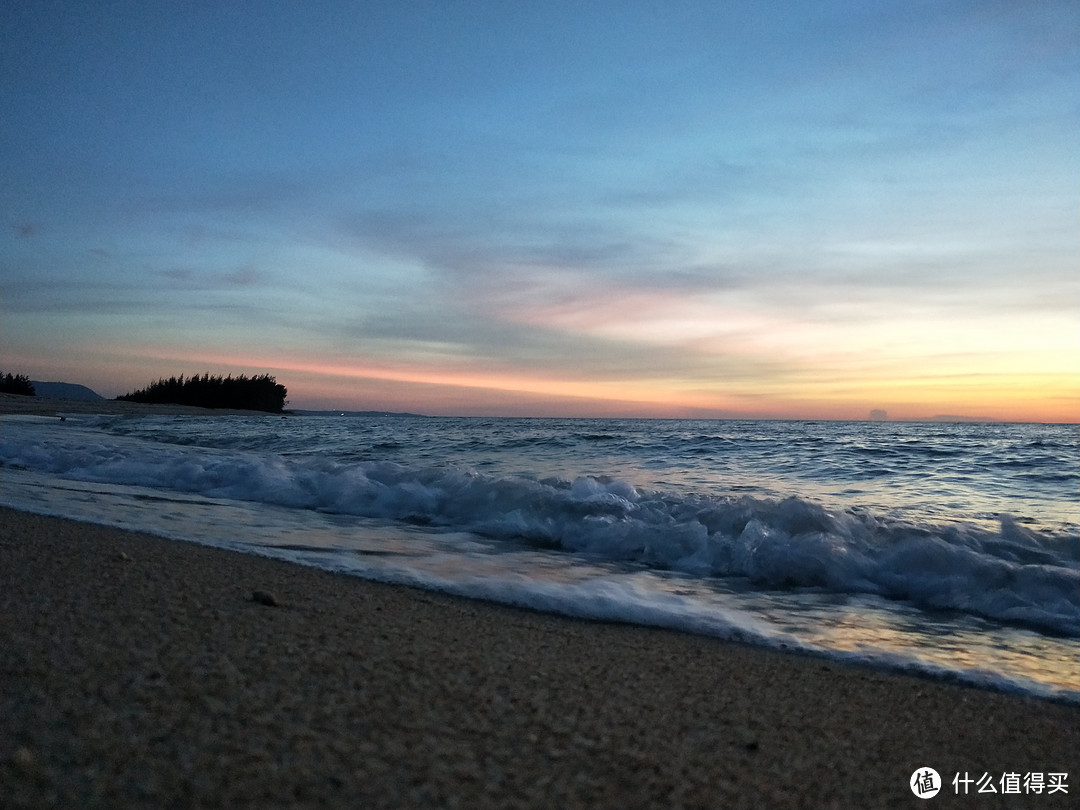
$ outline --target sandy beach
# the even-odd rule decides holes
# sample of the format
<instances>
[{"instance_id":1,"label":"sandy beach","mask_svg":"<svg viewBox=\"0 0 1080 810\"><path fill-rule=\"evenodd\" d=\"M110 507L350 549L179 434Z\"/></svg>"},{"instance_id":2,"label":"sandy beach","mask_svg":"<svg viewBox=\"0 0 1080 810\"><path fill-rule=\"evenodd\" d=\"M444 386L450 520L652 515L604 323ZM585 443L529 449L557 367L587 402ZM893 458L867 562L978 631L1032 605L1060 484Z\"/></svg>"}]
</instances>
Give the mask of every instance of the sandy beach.
<instances>
[{"instance_id":1,"label":"sandy beach","mask_svg":"<svg viewBox=\"0 0 1080 810\"><path fill-rule=\"evenodd\" d=\"M1075 799L1080 730L1080 708L990 692L643 627L578 621L362 580L254 556L4 509L0 520L0 807L701 807L909 807L918 802L907 785L916 767L933 766L946 780L938 805L1064 807ZM1069 794L1041 795L953 795L952 776L1068 772Z\"/></svg>"}]
</instances>

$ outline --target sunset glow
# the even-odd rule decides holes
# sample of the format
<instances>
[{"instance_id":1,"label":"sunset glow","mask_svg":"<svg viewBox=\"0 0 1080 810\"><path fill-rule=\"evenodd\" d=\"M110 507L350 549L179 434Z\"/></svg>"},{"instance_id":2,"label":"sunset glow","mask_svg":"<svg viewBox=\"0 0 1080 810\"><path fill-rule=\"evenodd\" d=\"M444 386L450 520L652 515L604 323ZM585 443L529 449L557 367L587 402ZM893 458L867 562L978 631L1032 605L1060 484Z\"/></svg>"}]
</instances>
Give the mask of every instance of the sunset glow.
<instances>
[{"instance_id":1,"label":"sunset glow","mask_svg":"<svg viewBox=\"0 0 1080 810\"><path fill-rule=\"evenodd\" d=\"M272 373L288 388L291 407L477 415L658 416L862 419L878 408L894 419L958 416L1007 420L1080 420L1080 275L1077 271L1080 7L1066 2L1015 5L799 3L650 4L592 3L517 5L342 3L313 8L272 4L122 3L108 8L10 3L0 14L4 115L0 120L0 199L8 222L0 244L0 369L83 384L111 397L174 373Z\"/></svg>"}]
</instances>

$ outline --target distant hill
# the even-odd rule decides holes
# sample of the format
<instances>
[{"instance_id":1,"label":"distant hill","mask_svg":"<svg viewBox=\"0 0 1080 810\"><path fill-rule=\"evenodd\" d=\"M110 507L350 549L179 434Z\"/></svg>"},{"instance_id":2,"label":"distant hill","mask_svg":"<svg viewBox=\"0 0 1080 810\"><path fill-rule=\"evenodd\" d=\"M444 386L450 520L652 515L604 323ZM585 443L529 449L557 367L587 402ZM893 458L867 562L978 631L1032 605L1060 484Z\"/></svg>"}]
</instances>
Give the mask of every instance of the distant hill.
<instances>
[{"instance_id":1,"label":"distant hill","mask_svg":"<svg viewBox=\"0 0 1080 810\"><path fill-rule=\"evenodd\" d=\"M91 389L83 385L61 382L53 382L31 381L37 396L42 397L86 401L94 401L103 400L104 398Z\"/></svg>"}]
</instances>

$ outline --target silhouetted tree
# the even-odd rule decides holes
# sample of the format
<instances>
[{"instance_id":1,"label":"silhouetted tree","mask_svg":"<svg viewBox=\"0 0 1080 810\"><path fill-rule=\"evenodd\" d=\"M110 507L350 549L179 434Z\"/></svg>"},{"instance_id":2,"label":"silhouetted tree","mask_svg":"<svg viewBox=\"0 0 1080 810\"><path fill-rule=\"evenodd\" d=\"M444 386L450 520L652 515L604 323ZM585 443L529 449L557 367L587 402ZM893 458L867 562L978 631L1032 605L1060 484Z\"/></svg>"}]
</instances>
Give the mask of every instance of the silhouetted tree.
<instances>
[{"instance_id":1,"label":"silhouetted tree","mask_svg":"<svg viewBox=\"0 0 1080 810\"><path fill-rule=\"evenodd\" d=\"M36 396L36 390L28 377L24 375L14 375L10 373L4 374L0 372L0 393L8 393L29 396Z\"/></svg>"},{"instance_id":2,"label":"silhouetted tree","mask_svg":"<svg viewBox=\"0 0 1080 810\"><path fill-rule=\"evenodd\" d=\"M205 372L201 377L197 374L185 379L183 375L166 380L162 378L143 389L116 398L120 400L159 404L179 404L210 408L222 408L252 410L279 413L283 411L288 390L270 375L227 377L213 376Z\"/></svg>"}]
</instances>

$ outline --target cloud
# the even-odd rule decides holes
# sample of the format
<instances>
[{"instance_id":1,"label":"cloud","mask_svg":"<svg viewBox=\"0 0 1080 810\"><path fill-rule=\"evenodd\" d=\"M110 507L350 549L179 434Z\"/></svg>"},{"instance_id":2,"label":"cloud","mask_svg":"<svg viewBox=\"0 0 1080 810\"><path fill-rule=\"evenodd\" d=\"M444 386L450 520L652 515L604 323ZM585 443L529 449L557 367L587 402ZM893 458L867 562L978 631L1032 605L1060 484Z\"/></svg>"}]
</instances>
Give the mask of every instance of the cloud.
<instances>
[{"instance_id":1,"label":"cloud","mask_svg":"<svg viewBox=\"0 0 1080 810\"><path fill-rule=\"evenodd\" d=\"M157 271L157 275L166 279L178 288L193 290L226 290L240 288L250 288L265 285L269 280L267 274L254 267L246 266L226 271L201 271L188 268L175 268L161 271Z\"/></svg>"},{"instance_id":2,"label":"cloud","mask_svg":"<svg viewBox=\"0 0 1080 810\"><path fill-rule=\"evenodd\" d=\"M215 176L212 182L201 176L197 185L186 189L182 180L161 193L136 195L129 203L134 210L156 214L195 214L218 215L240 213L248 215L264 215L282 210L305 200L324 178L317 173L285 173L262 169Z\"/></svg>"}]
</instances>

